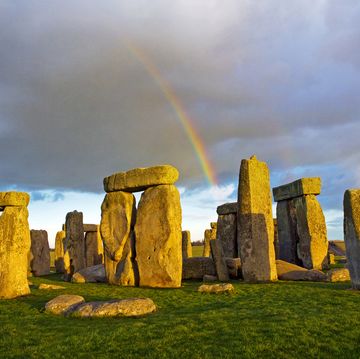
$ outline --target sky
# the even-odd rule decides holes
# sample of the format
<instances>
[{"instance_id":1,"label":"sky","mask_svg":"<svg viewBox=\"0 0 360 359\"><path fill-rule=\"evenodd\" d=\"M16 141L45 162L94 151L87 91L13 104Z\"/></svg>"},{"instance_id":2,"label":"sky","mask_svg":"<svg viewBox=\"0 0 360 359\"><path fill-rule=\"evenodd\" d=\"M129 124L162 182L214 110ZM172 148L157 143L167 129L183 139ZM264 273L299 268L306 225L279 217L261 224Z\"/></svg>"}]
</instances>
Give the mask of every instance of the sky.
<instances>
[{"instance_id":1,"label":"sky","mask_svg":"<svg viewBox=\"0 0 360 359\"><path fill-rule=\"evenodd\" d=\"M342 202L345 189L360 187L360 155L359 146L360 124L360 3L356 0L294 0L290 1L192 0L154 1L96 1L86 0L70 1L0 0L0 191L16 190L29 192L32 198L29 207L31 228L49 230L49 243L53 246L56 231L61 229L66 213L75 209L83 212L85 223L99 223L101 202L104 196L102 179L112 173L160 164L171 164L180 170L180 178L177 185L180 189L183 213L183 229L192 230L192 240L200 240L210 221L217 221L216 207L222 203L236 201L240 161L254 154L269 165L272 187L304 177L321 176L323 185L319 199L326 217L329 239L342 239ZM204 148L207 167L213 169L217 184L209 182L177 110L159 83L159 78L179 102ZM143 54L157 72L157 80L139 54Z\"/></svg>"}]
</instances>

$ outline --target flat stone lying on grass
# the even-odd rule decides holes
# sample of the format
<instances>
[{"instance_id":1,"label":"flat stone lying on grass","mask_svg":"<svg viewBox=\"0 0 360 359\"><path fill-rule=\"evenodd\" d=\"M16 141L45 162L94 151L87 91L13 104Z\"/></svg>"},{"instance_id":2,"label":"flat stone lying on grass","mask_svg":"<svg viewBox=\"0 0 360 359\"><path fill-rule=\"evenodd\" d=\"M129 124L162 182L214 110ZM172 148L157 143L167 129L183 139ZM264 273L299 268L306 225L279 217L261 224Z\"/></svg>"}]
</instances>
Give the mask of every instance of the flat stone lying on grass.
<instances>
[{"instance_id":1,"label":"flat stone lying on grass","mask_svg":"<svg viewBox=\"0 0 360 359\"><path fill-rule=\"evenodd\" d=\"M70 316L77 317L116 317L123 316L127 317L140 316L148 314L156 311L156 306L152 300L148 298L129 298L131 299L115 300L100 302L90 302L78 305L74 310L69 313Z\"/></svg>"},{"instance_id":2,"label":"flat stone lying on grass","mask_svg":"<svg viewBox=\"0 0 360 359\"><path fill-rule=\"evenodd\" d=\"M202 285L198 288L198 292L207 293L221 293L228 292L226 293L233 292L234 290L234 288L232 284L228 283L223 283L219 284L214 284L208 285L204 284Z\"/></svg>"},{"instance_id":3,"label":"flat stone lying on grass","mask_svg":"<svg viewBox=\"0 0 360 359\"><path fill-rule=\"evenodd\" d=\"M296 281L308 281L323 282L327 281L327 276L322 272L318 270L308 270L304 268L291 263L286 262L281 260L276 260L276 265L278 277L279 280Z\"/></svg>"},{"instance_id":4,"label":"flat stone lying on grass","mask_svg":"<svg viewBox=\"0 0 360 359\"><path fill-rule=\"evenodd\" d=\"M85 300L82 296L76 295L61 295L46 303L45 308L45 312L48 313L59 315L63 315L67 313L76 307L80 304L85 302Z\"/></svg>"},{"instance_id":5,"label":"flat stone lying on grass","mask_svg":"<svg viewBox=\"0 0 360 359\"><path fill-rule=\"evenodd\" d=\"M327 277L330 282L335 282L350 281L350 273L348 269L346 268L334 268L336 269L331 269L331 270L327 272Z\"/></svg>"},{"instance_id":6,"label":"flat stone lying on grass","mask_svg":"<svg viewBox=\"0 0 360 359\"><path fill-rule=\"evenodd\" d=\"M43 290L53 290L66 289L65 287L57 285L41 283L38 288L38 289Z\"/></svg>"},{"instance_id":7,"label":"flat stone lying on grass","mask_svg":"<svg viewBox=\"0 0 360 359\"><path fill-rule=\"evenodd\" d=\"M72 277L71 281L74 283L91 283L102 282L106 282L106 277L104 264L101 264L97 265L85 268L75 273Z\"/></svg>"},{"instance_id":8,"label":"flat stone lying on grass","mask_svg":"<svg viewBox=\"0 0 360 359\"><path fill-rule=\"evenodd\" d=\"M115 317L124 316L128 317L133 316L141 316L156 311L156 306L152 300L148 298L132 298L120 300L116 300L93 302L86 303L83 297L76 295L61 295L47 302L44 309L48 313L59 315L77 317Z\"/></svg>"}]
</instances>

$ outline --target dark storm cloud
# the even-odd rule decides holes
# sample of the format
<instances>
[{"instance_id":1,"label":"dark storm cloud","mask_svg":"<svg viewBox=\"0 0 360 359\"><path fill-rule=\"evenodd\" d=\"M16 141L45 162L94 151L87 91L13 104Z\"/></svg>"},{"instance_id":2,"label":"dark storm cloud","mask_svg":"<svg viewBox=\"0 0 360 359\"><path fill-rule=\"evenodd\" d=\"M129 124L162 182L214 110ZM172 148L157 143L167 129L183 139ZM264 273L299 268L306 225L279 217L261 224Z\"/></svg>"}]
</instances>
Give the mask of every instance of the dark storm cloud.
<instances>
[{"instance_id":1,"label":"dark storm cloud","mask_svg":"<svg viewBox=\"0 0 360 359\"><path fill-rule=\"evenodd\" d=\"M193 149L174 112L157 85L140 62L128 49L124 40L132 42L151 58L182 101L202 137L222 183L236 181L240 159L255 153L270 164L275 185L302 175L322 175L326 188L332 190L325 203L335 205L345 187L360 185L358 135L360 131L360 103L357 98L360 91L360 6L357 1L293 1L289 2L271 1L197 1L154 2L132 1L125 5L115 1L95 2L90 1L66 2L11 1L0 4L0 154L0 185L6 187L17 185L37 191L48 188L102 191L102 177L115 171L161 163L172 163L180 169L182 184L188 184L202 180L203 176Z\"/></svg>"}]
</instances>

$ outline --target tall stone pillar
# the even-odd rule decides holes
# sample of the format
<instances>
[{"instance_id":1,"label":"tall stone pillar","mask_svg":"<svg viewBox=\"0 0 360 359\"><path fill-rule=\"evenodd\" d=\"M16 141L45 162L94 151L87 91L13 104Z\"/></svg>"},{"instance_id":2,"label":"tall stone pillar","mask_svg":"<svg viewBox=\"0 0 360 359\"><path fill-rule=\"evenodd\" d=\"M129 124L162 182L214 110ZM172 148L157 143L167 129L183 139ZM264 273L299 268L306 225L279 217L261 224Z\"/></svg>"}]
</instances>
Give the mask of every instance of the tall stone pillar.
<instances>
[{"instance_id":1,"label":"tall stone pillar","mask_svg":"<svg viewBox=\"0 0 360 359\"><path fill-rule=\"evenodd\" d=\"M273 281L277 279L277 274L275 261L274 238L274 228L272 212L272 205L270 187L270 177L268 168L265 162L261 162L257 160L256 156L252 156L249 160L242 160L241 165L239 178L237 228L238 232L238 247L244 280L250 282L258 282Z\"/></svg>"},{"instance_id":2,"label":"tall stone pillar","mask_svg":"<svg viewBox=\"0 0 360 359\"><path fill-rule=\"evenodd\" d=\"M346 190L344 197L344 237L346 249L346 255L348 262L348 267L350 274L353 289L360 289L360 189L355 190Z\"/></svg>"},{"instance_id":3,"label":"tall stone pillar","mask_svg":"<svg viewBox=\"0 0 360 359\"><path fill-rule=\"evenodd\" d=\"M190 231L182 231L182 255L183 259L186 259L192 257L192 251L191 236Z\"/></svg>"},{"instance_id":4,"label":"tall stone pillar","mask_svg":"<svg viewBox=\"0 0 360 359\"><path fill-rule=\"evenodd\" d=\"M64 265L64 241L66 236L65 231L59 231L56 233L55 244L55 267L56 273L64 273L65 270Z\"/></svg>"},{"instance_id":5,"label":"tall stone pillar","mask_svg":"<svg viewBox=\"0 0 360 359\"><path fill-rule=\"evenodd\" d=\"M224 256L228 258L234 258L238 257L237 238L237 202L233 203L227 203L222 205L217 208L218 217L216 238L221 242L223 250Z\"/></svg>"},{"instance_id":6,"label":"tall stone pillar","mask_svg":"<svg viewBox=\"0 0 360 359\"><path fill-rule=\"evenodd\" d=\"M34 276L39 276L46 275L50 274L50 250L48 240L48 233L44 230L30 230L31 242L31 254L32 254L30 263L31 271Z\"/></svg>"},{"instance_id":7,"label":"tall stone pillar","mask_svg":"<svg viewBox=\"0 0 360 359\"><path fill-rule=\"evenodd\" d=\"M28 212L27 207L31 198L27 193L17 192L0 192L0 220L0 277L1 281L0 290L0 298L4 299L8 299L29 294L30 292L27 278L28 268L28 256L30 252L31 241L28 220Z\"/></svg>"}]
</instances>

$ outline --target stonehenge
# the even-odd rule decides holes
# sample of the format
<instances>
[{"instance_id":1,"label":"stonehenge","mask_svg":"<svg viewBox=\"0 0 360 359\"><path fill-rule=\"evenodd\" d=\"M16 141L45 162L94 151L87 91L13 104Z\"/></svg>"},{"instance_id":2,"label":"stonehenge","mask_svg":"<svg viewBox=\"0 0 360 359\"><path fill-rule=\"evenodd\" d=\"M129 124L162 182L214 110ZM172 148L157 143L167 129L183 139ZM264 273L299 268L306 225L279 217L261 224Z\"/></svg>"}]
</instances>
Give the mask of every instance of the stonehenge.
<instances>
[{"instance_id":1,"label":"stonehenge","mask_svg":"<svg viewBox=\"0 0 360 359\"><path fill-rule=\"evenodd\" d=\"M46 275L50 274L50 250L48 240L48 233L44 230L30 230L31 244L31 254L30 267L31 271L34 276L39 276Z\"/></svg>"},{"instance_id":2,"label":"stonehenge","mask_svg":"<svg viewBox=\"0 0 360 359\"><path fill-rule=\"evenodd\" d=\"M327 255L328 249L327 233L325 219L320 205L315 196L321 193L321 178L315 178L303 178L288 184L273 189L274 198L277 203L277 224L279 252L279 259L301 266L308 269L322 269L328 267L328 259Z\"/></svg>"},{"instance_id":3,"label":"stonehenge","mask_svg":"<svg viewBox=\"0 0 360 359\"><path fill-rule=\"evenodd\" d=\"M191 236L190 231L182 231L182 258L184 259L192 257L192 251Z\"/></svg>"},{"instance_id":4,"label":"stonehenge","mask_svg":"<svg viewBox=\"0 0 360 359\"><path fill-rule=\"evenodd\" d=\"M223 252L225 257L232 258L238 257L237 238L237 202L232 203L227 203L217 207L217 212L218 216L217 227L216 239L222 242L222 246Z\"/></svg>"},{"instance_id":5,"label":"stonehenge","mask_svg":"<svg viewBox=\"0 0 360 359\"><path fill-rule=\"evenodd\" d=\"M102 213L100 229L102 239L104 244L105 264L106 275L109 283L121 285L169 288L181 287L182 267L182 235L181 224L182 216L179 192L174 185L178 178L179 174L176 168L168 165L145 168L139 168L124 172L114 174L104 179L104 189L107 193L102 205ZM143 191L137 210L133 192Z\"/></svg>"},{"instance_id":6,"label":"stonehenge","mask_svg":"<svg viewBox=\"0 0 360 359\"><path fill-rule=\"evenodd\" d=\"M56 273L64 273L65 269L64 262L64 242L66 235L65 231L63 229L62 231L58 231L56 234L55 243L55 247L54 256L55 254L54 262Z\"/></svg>"},{"instance_id":7,"label":"stonehenge","mask_svg":"<svg viewBox=\"0 0 360 359\"><path fill-rule=\"evenodd\" d=\"M204 242L203 253L203 257L209 257L211 253L210 241L216 239L217 231L217 223L215 222L211 222L210 225L210 229L206 229L204 233Z\"/></svg>"},{"instance_id":8,"label":"stonehenge","mask_svg":"<svg viewBox=\"0 0 360 359\"><path fill-rule=\"evenodd\" d=\"M27 207L31 198L27 193L21 192L0 192L0 228L0 278L1 282L0 289L0 299L10 299L29 294L30 290L27 279L28 269L28 257L31 245L30 233L28 221L28 212Z\"/></svg>"},{"instance_id":9,"label":"stonehenge","mask_svg":"<svg viewBox=\"0 0 360 359\"><path fill-rule=\"evenodd\" d=\"M355 289L360 289L360 188L355 190L347 190L344 195L344 200L343 204L344 208L344 237L346 249L346 254L348 261L348 269L349 269L352 286Z\"/></svg>"},{"instance_id":10,"label":"stonehenge","mask_svg":"<svg viewBox=\"0 0 360 359\"><path fill-rule=\"evenodd\" d=\"M260 282L273 281L277 279L274 244L274 228L270 187L269 171L266 163L258 161L255 155L248 160L244 159L241 163L239 178L238 199L237 232L239 257L241 258L242 273L245 281L250 282Z\"/></svg>"}]
</instances>

